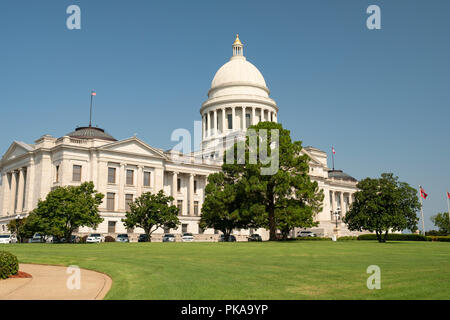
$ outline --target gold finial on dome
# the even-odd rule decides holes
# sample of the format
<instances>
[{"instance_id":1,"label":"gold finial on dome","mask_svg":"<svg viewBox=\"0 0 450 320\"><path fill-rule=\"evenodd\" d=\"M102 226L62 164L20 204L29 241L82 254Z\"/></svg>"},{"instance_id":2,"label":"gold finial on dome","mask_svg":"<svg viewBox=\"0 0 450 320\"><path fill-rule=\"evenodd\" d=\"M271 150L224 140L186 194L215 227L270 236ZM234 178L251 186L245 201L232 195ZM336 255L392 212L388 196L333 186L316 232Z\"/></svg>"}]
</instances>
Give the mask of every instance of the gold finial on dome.
<instances>
[{"instance_id":1,"label":"gold finial on dome","mask_svg":"<svg viewBox=\"0 0 450 320\"><path fill-rule=\"evenodd\" d=\"M239 33L238 35L237 33L236 38L233 44L234 45L242 45L242 43L239 38Z\"/></svg>"}]
</instances>

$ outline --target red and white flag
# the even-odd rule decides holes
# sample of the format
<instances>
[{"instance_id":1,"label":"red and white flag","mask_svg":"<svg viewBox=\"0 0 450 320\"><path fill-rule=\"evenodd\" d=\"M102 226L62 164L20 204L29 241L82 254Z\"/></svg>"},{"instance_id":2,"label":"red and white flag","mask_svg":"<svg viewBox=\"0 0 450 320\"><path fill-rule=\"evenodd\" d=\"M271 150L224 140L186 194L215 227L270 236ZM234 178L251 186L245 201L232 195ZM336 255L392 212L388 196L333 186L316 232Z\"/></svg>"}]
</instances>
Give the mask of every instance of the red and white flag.
<instances>
[{"instance_id":1,"label":"red and white flag","mask_svg":"<svg viewBox=\"0 0 450 320\"><path fill-rule=\"evenodd\" d=\"M447 196L449 200L450 198L450 194L447 190Z\"/></svg>"},{"instance_id":2,"label":"red and white flag","mask_svg":"<svg viewBox=\"0 0 450 320\"><path fill-rule=\"evenodd\" d=\"M332 149L332 153L335 154L335 150L333 146Z\"/></svg>"},{"instance_id":3,"label":"red and white flag","mask_svg":"<svg viewBox=\"0 0 450 320\"><path fill-rule=\"evenodd\" d=\"M96 96L96 92L94 91L92 91L91 94L91 96Z\"/></svg>"},{"instance_id":4,"label":"red and white flag","mask_svg":"<svg viewBox=\"0 0 450 320\"><path fill-rule=\"evenodd\" d=\"M423 199L426 199L428 195L422 187L420 185L420 194Z\"/></svg>"}]
</instances>

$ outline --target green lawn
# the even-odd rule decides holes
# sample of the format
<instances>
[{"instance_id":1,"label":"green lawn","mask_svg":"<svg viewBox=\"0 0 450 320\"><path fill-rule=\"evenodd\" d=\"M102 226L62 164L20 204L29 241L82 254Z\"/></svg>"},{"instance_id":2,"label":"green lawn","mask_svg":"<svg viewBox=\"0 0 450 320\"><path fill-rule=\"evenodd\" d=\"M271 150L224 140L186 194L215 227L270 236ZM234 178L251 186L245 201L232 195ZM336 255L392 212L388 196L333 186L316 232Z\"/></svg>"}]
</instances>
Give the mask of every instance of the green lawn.
<instances>
[{"instance_id":1,"label":"green lawn","mask_svg":"<svg viewBox=\"0 0 450 320\"><path fill-rule=\"evenodd\" d=\"M74 265L107 273L113 280L113 286L106 299L320 299L450 299L450 243L412 242L393 242L382 244L370 241L295 241L289 242L237 243L128 243L80 244L76 245L56 244L24 244L2 245L0 250L6 250L16 254L22 263L40 263L64 265ZM368 265L378 265L381 269L381 290L368 290L366 286Z\"/></svg>"}]
</instances>

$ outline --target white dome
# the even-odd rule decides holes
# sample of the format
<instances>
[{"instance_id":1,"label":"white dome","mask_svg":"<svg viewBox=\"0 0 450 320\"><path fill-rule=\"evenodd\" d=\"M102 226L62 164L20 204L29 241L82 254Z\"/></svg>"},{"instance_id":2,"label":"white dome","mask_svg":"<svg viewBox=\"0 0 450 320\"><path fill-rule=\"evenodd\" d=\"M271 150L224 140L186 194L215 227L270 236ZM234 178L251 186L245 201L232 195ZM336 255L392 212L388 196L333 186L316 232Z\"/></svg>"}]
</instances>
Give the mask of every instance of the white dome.
<instances>
[{"instance_id":1,"label":"white dome","mask_svg":"<svg viewBox=\"0 0 450 320\"><path fill-rule=\"evenodd\" d=\"M253 64L249 62L243 57L233 57L230 61L223 65L217 72L211 84L211 89L227 84L236 83L243 83L257 86L266 88L266 83L261 73Z\"/></svg>"}]
</instances>

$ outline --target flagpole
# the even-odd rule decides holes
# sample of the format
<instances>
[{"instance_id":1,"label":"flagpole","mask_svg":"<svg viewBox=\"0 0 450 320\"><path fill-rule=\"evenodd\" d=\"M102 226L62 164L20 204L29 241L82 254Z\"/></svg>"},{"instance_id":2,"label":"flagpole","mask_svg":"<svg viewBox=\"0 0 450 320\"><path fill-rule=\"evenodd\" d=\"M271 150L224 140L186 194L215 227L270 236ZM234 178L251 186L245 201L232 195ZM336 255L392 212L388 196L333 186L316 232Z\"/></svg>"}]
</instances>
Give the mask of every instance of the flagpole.
<instances>
[{"instance_id":1,"label":"flagpole","mask_svg":"<svg viewBox=\"0 0 450 320\"><path fill-rule=\"evenodd\" d=\"M332 147L332 162L333 172L335 170L334 157L334 147Z\"/></svg>"},{"instance_id":2,"label":"flagpole","mask_svg":"<svg viewBox=\"0 0 450 320\"><path fill-rule=\"evenodd\" d=\"M90 99L91 97L90 102L90 116L89 127L93 126L92 125L92 107L93 97L92 92L91 90L91 94L90 97L91 95Z\"/></svg>"},{"instance_id":3,"label":"flagpole","mask_svg":"<svg viewBox=\"0 0 450 320\"><path fill-rule=\"evenodd\" d=\"M424 236L425 234L424 222L423 205L422 191L422 188L423 187L419 186L419 191L420 197L419 195L421 202L421 210L422 226L422 230Z\"/></svg>"}]
</instances>

